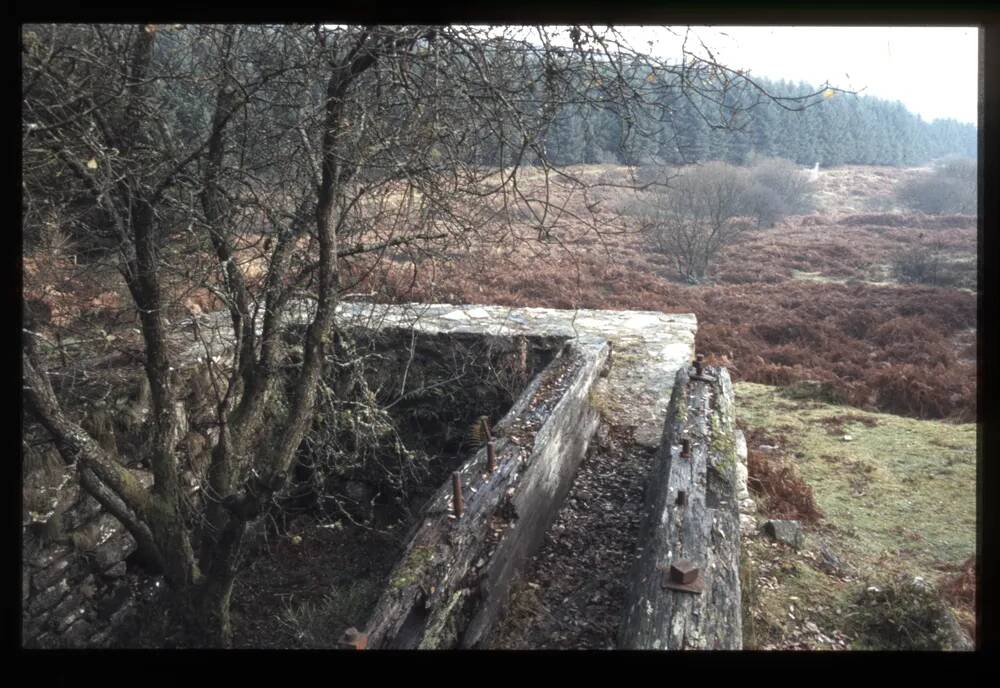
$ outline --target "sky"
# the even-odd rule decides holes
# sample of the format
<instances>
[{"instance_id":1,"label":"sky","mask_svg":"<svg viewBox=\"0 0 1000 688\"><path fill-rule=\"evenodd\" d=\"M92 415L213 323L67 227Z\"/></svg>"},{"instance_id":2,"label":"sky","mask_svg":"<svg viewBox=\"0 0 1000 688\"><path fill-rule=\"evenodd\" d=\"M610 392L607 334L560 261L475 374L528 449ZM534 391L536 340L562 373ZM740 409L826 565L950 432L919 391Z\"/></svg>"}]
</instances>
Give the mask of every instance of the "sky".
<instances>
[{"instance_id":1,"label":"sky","mask_svg":"<svg viewBox=\"0 0 1000 688\"><path fill-rule=\"evenodd\" d=\"M691 29L712 51L721 63L730 67L750 70L751 76L807 82L817 86L827 81L833 86L892 101L898 100L926 121L945 117L975 124L978 119L978 30L974 27L844 27L702 26ZM675 34L684 34L684 27L673 27L673 34L664 27L617 27L635 48L646 49L652 40L652 53L665 58L680 58L681 40ZM689 38L688 48L698 44Z\"/></svg>"}]
</instances>

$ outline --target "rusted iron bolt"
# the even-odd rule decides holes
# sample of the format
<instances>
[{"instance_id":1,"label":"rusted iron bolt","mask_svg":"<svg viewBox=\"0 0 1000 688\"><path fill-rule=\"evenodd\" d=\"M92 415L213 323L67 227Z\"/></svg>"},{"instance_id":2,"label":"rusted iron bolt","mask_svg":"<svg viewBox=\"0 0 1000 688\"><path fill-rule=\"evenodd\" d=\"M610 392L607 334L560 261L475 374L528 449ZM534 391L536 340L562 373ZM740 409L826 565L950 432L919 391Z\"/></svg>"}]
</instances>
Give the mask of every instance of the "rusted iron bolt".
<instances>
[{"instance_id":1,"label":"rusted iron bolt","mask_svg":"<svg viewBox=\"0 0 1000 688\"><path fill-rule=\"evenodd\" d=\"M675 504L679 506L684 506L686 503L686 492L683 490L679 490L676 497Z\"/></svg>"},{"instance_id":2,"label":"rusted iron bolt","mask_svg":"<svg viewBox=\"0 0 1000 688\"><path fill-rule=\"evenodd\" d=\"M454 513L456 517L460 518L464 509L464 503L462 493L461 476L459 472L456 471L452 473L453 501Z\"/></svg>"},{"instance_id":3,"label":"rusted iron bolt","mask_svg":"<svg viewBox=\"0 0 1000 688\"><path fill-rule=\"evenodd\" d=\"M703 354L697 354L696 359L694 363L694 367L697 375L701 377L702 373L704 356Z\"/></svg>"},{"instance_id":4,"label":"rusted iron bolt","mask_svg":"<svg viewBox=\"0 0 1000 688\"><path fill-rule=\"evenodd\" d=\"M495 471L496 467L495 444L493 440L489 440L486 447L487 451L487 465L486 463L487 472L491 474Z\"/></svg>"},{"instance_id":5,"label":"rusted iron bolt","mask_svg":"<svg viewBox=\"0 0 1000 688\"><path fill-rule=\"evenodd\" d=\"M699 568L688 560L677 560L670 565L670 578L671 582L679 584L689 584L693 582L698 578L699 572Z\"/></svg>"},{"instance_id":6,"label":"rusted iron bolt","mask_svg":"<svg viewBox=\"0 0 1000 688\"><path fill-rule=\"evenodd\" d=\"M682 446L680 454L681 458L690 458L690 440L686 438L682 440Z\"/></svg>"}]
</instances>

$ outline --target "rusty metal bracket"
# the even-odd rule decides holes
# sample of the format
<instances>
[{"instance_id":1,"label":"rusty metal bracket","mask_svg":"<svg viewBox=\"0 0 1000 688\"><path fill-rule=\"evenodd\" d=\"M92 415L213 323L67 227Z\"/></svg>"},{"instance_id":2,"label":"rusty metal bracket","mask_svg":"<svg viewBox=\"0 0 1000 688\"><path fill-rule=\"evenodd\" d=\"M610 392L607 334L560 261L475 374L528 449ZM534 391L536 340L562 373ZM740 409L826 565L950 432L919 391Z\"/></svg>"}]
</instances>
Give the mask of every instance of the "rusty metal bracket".
<instances>
[{"instance_id":1,"label":"rusty metal bracket","mask_svg":"<svg viewBox=\"0 0 1000 688\"><path fill-rule=\"evenodd\" d=\"M663 573L662 587L688 593L701 594L704 589L704 582L698 567L688 560L679 560L672 563L668 569L660 569Z\"/></svg>"}]
</instances>

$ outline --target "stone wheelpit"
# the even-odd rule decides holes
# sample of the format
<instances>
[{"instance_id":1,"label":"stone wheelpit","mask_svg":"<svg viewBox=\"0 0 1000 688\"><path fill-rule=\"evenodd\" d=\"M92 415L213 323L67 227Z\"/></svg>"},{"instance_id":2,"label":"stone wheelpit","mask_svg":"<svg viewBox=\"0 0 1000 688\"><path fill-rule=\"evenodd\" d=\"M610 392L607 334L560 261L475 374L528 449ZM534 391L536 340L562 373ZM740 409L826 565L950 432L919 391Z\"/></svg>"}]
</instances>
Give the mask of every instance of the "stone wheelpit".
<instances>
[{"instance_id":1,"label":"stone wheelpit","mask_svg":"<svg viewBox=\"0 0 1000 688\"><path fill-rule=\"evenodd\" d=\"M410 482L407 500L387 500L372 473L360 464L325 480L321 489L349 497L336 505L348 518L334 530L328 525L312 547L344 547L345 557L330 559L330 579L310 581L310 587L334 597L360 580L368 587L362 601L324 626L320 644L327 647L416 648L701 647L697 619L677 644L665 629L651 631L660 641L641 642L628 635L631 603L651 571L665 566L659 551L669 519L659 494L676 492L670 467L677 431L678 391L693 386L682 375L694 357L695 317L651 312L536 309L438 304L377 305L346 302L339 307L339 328L378 353L366 376L372 390L397 389L389 411L408 457L422 445L425 470ZM746 472L736 451L735 465L720 473L720 449L739 445L733 435L731 385L721 389L712 388L683 398L694 405L684 416L700 476L691 474L688 512L734 505ZM728 535L728 520L705 532L705 543L685 542L684 556L702 566L701 581L711 591L714 578L727 581L737 575L729 553L739 552L738 531L725 552L714 545L717 530ZM683 603L667 617L716 615L731 633L707 647L739 647L739 579L721 608ZM234 594L234 619L243 618L254 597L240 592L249 586L264 590L269 581L254 582L257 562L248 567ZM50 601L48 578L31 574L40 581L24 588L34 611ZM642 597L642 608L670 609L671 591ZM59 600L78 600L76 574L58 585ZM202 331L223 332L224 314L210 314ZM192 362L205 353L205 335L192 345ZM302 451L323 456L322 436ZM531 591L537 607L524 612L524 591ZM31 553L31 562L48 563L42 548ZM65 643L90 647L86 633ZM223 355L228 344L224 335L212 345ZM369 559L354 571L346 559ZM346 415L334 423L338 428L355 421ZM582 576L583 584L568 592L567 584ZM724 370L712 369L717 380L729 381ZM576 604L580 593L597 604ZM271 613L259 615L258 627L266 625ZM239 645L254 645L252 633ZM102 532L102 542L119 536ZM345 457L330 455L331 466Z\"/></svg>"},{"instance_id":2,"label":"stone wheelpit","mask_svg":"<svg viewBox=\"0 0 1000 688\"><path fill-rule=\"evenodd\" d=\"M558 631L545 630L545 618L530 619L527 633L510 633L521 620L516 611L518 593L530 585L541 597L560 588L560 580L536 582L539 557L551 560L552 522L564 538L572 539L574 522L589 536L601 531L591 527L594 514L619 513L642 505L642 486L650 477L651 452L661 444L668 405L677 406L675 374L693 359L694 317L654 313L531 309L433 306L415 327L449 331L524 332L567 337L567 345L553 364L539 376L496 430L497 471L486 471L485 448L467 462L457 476L465 502L461 511L455 509L455 487L443 484L423 519L409 538L406 549L363 632L351 628L344 644L357 647L362 637L367 648L560 647ZM729 635L711 647L739 648L738 520L735 516L735 558L708 562L704 578L735 581L735 591L721 606ZM620 492L600 504L589 505L589 519L570 519L569 528L559 520L583 501L573 498L564 507L565 497L579 489L601 489L600 482L617 482L620 473L629 473L639 488L639 496ZM518 426L517 413L535 404L547 377L569 379L537 436L510 433ZM694 442L733 447L732 389L730 385L713 399L718 412L703 419L712 428L692 437ZM567 647L645 647L624 635L617 641L626 601L622 585L619 594L606 596L612 630L596 643L576 635ZM735 510L739 469L734 465L726 474L729 490L707 479L703 463L700 478L691 481L692 498L704 504L709 481L713 508L718 495ZM600 437L626 438L617 457L621 471L609 470L598 449L587 452L590 435L601 428ZM602 543L623 552L630 534L623 530L604 530ZM616 561L618 578L635 577L632 552ZM506 448L516 441L517 452L506 465L501 458L500 442ZM674 644L665 640L650 646L665 649L700 646L696 642ZM641 538L652 541L664 535L648 523ZM607 560L586 571L591 578L608 572ZM583 559L587 551L566 552L566 559ZM574 438L572 445L556 437L564 433ZM543 473L551 487L539 489ZM601 369L597 375L585 372L593 365ZM664 481L659 471L653 471L653 481ZM652 552L656 545L650 541L643 548ZM690 551L705 545L691 541Z\"/></svg>"}]
</instances>

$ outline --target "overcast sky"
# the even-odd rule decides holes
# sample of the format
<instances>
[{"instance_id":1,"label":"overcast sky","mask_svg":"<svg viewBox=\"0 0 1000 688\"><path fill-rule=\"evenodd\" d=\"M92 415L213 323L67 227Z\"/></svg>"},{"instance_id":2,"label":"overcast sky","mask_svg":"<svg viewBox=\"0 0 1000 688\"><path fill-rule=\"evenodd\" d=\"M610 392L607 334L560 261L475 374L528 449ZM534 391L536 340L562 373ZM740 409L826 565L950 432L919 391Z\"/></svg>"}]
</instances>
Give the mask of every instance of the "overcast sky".
<instances>
[{"instance_id":1,"label":"overcast sky","mask_svg":"<svg viewBox=\"0 0 1000 688\"><path fill-rule=\"evenodd\" d=\"M773 26L691 26L686 48L703 56L704 52L697 48L699 39L709 48L720 63L732 68L749 70L750 75L820 85L827 82L832 86L891 101L900 101L909 110L929 122L939 118L949 118L972 124L978 124L978 31L977 27ZM686 27L615 26L634 48L649 51L662 58L679 61ZM556 42L569 44L567 27L551 26ZM531 40L534 29L528 29L527 39Z\"/></svg>"},{"instance_id":2,"label":"overcast sky","mask_svg":"<svg viewBox=\"0 0 1000 688\"><path fill-rule=\"evenodd\" d=\"M726 27L691 27L722 63L735 68L749 69L752 75L810 83L817 86L828 80L831 85L852 90L866 89L861 94L899 101L929 122L936 118L949 118L975 124L978 118L978 30L974 27L782 27L756 26ZM619 27L635 48L647 48L647 42L653 40L653 53L669 58L680 56L680 40L663 27ZM674 32L683 34L684 27L674 27Z\"/></svg>"}]
</instances>

